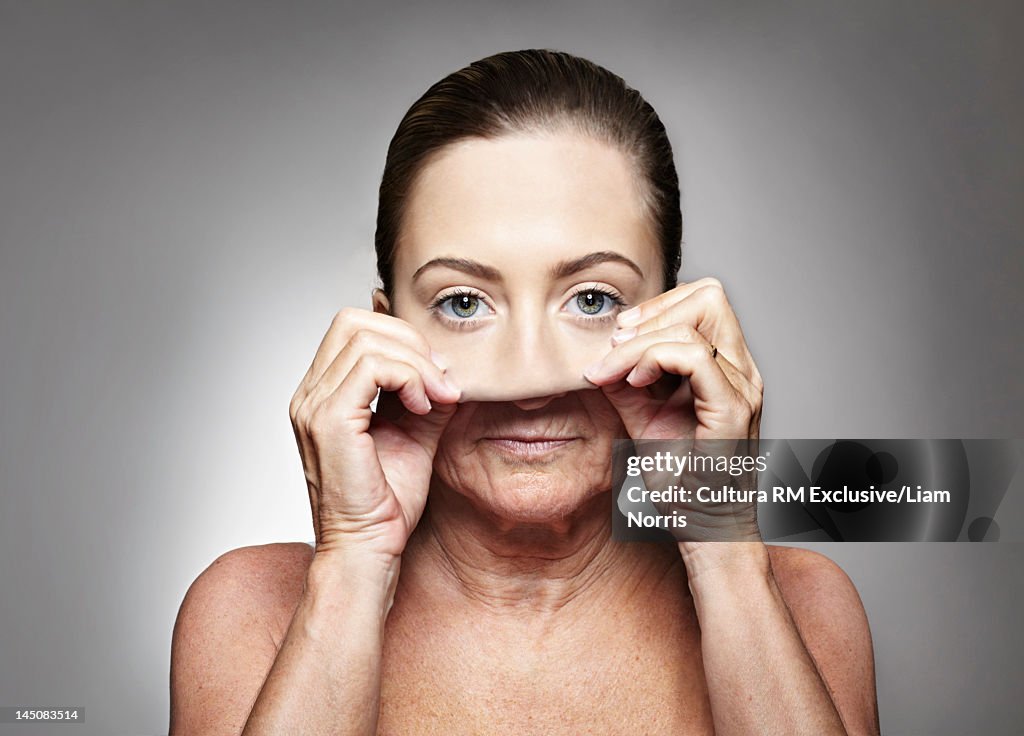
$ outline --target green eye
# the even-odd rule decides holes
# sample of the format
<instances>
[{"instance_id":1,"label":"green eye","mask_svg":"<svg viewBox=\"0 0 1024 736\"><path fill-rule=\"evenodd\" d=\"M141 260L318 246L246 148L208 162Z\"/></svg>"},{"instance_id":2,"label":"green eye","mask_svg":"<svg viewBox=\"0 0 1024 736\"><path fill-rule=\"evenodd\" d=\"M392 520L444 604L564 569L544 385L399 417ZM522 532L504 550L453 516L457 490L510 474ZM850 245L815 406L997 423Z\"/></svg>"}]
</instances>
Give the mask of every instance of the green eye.
<instances>
[{"instance_id":1,"label":"green eye","mask_svg":"<svg viewBox=\"0 0 1024 736\"><path fill-rule=\"evenodd\" d=\"M591 315L600 313L605 304L606 296L600 292L591 290L577 294L576 301L578 306L583 313Z\"/></svg>"},{"instance_id":2,"label":"green eye","mask_svg":"<svg viewBox=\"0 0 1024 736\"><path fill-rule=\"evenodd\" d=\"M466 294L452 296L450 301L453 312L460 317L467 318L473 316L477 311L479 307L479 298L475 296Z\"/></svg>"}]
</instances>

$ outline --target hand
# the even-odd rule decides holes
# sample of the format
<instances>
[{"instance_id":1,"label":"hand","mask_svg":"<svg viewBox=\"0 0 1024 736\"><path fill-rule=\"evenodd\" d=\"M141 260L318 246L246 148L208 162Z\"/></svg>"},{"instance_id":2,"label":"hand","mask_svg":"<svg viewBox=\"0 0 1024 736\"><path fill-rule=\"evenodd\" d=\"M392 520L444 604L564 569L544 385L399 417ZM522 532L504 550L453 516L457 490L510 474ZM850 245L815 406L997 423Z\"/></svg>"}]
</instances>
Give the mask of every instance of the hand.
<instances>
[{"instance_id":1,"label":"hand","mask_svg":"<svg viewBox=\"0 0 1024 736\"><path fill-rule=\"evenodd\" d=\"M763 381L747 347L737 319L718 279L709 278L682 284L618 315L619 330L612 335L612 348L601 362L584 372L588 380L600 386L621 417L627 432L633 439L722 438L754 438L758 436L763 394ZM713 356L713 346L717 347L717 356Z\"/></svg>"},{"instance_id":2,"label":"hand","mask_svg":"<svg viewBox=\"0 0 1024 736\"><path fill-rule=\"evenodd\" d=\"M289 412L305 471L317 544L317 554L338 548L355 548L397 559L423 512L439 437L455 411L460 392L443 374L423 336L407 322L393 316L348 307L338 312L290 403ZM393 399L406 409L385 418L384 404ZM376 414L369 408L380 387L381 393ZM384 392L396 392L397 398Z\"/></svg>"},{"instance_id":3,"label":"hand","mask_svg":"<svg viewBox=\"0 0 1024 736\"><path fill-rule=\"evenodd\" d=\"M613 347L601 362L584 372L589 381L599 386L620 416L630 438L647 440L690 440L670 446L673 451L724 456L756 455L763 394L763 382L746 344L737 319L718 279L708 278L678 286L618 315L619 330L612 336ZM655 504L661 513L686 515L688 526L672 530L685 556L705 542L719 540L760 540L754 502L741 502ZM671 482L694 490L702 486L718 490L728 484L740 489L756 487L756 474L739 477L707 471L677 475L644 473L646 487L663 489ZM654 445L637 449L642 456Z\"/></svg>"}]
</instances>

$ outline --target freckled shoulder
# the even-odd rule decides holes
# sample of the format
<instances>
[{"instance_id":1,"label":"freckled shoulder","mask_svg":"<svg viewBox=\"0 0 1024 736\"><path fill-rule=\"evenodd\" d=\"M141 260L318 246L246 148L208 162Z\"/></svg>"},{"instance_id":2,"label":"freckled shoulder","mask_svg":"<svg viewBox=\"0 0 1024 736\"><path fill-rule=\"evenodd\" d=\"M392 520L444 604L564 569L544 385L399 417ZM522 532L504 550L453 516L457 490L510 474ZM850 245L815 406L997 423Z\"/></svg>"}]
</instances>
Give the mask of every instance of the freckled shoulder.
<instances>
[{"instance_id":1,"label":"freckled shoulder","mask_svg":"<svg viewBox=\"0 0 1024 736\"><path fill-rule=\"evenodd\" d=\"M856 587L841 567L823 554L806 549L769 545L769 555L777 585L798 630L848 729L853 733L879 733L872 638L866 613Z\"/></svg>"},{"instance_id":2,"label":"freckled shoulder","mask_svg":"<svg viewBox=\"0 0 1024 736\"><path fill-rule=\"evenodd\" d=\"M783 597L802 633L805 626L812 626L828 622L831 629L839 625L854 625L864 617L863 607L854 584L838 564L819 552L800 548L768 545L773 575Z\"/></svg>"},{"instance_id":3,"label":"freckled shoulder","mask_svg":"<svg viewBox=\"0 0 1024 736\"><path fill-rule=\"evenodd\" d=\"M818 602L826 602L817 600L818 595L830 595L856 592L852 582L840 566L825 555L812 550L778 545L768 545L773 574L788 604L794 601L797 605Z\"/></svg>"},{"instance_id":4,"label":"freckled shoulder","mask_svg":"<svg viewBox=\"0 0 1024 736\"><path fill-rule=\"evenodd\" d=\"M313 549L308 544L300 542L261 545L261 557L256 562L258 570L262 568L262 573L265 583L273 593L274 606L272 612L278 624L276 644L281 643L303 591L307 572L313 556Z\"/></svg>"},{"instance_id":5,"label":"freckled shoulder","mask_svg":"<svg viewBox=\"0 0 1024 736\"><path fill-rule=\"evenodd\" d=\"M300 542L289 542L248 546L232 550L221 557L211 567L223 563L228 569L227 574L234 579L235 584L249 590L262 615L276 646L280 646L302 594L307 571L313 555L313 549L307 544Z\"/></svg>"},{"instance_id":6,"label":"freckled shoulder","mask_svg":"<svg viewBox=\"0 0 1024 736\"><path fill-rule=\"evenodd\" d=\"M220 555L191 584L180 606L172 634L170 680L170 736L203 733L240 733L256 696L273 663L301 596L312 552L309 546L301 543L277 543L237 548Z\"/></svg>"}]
</instances>

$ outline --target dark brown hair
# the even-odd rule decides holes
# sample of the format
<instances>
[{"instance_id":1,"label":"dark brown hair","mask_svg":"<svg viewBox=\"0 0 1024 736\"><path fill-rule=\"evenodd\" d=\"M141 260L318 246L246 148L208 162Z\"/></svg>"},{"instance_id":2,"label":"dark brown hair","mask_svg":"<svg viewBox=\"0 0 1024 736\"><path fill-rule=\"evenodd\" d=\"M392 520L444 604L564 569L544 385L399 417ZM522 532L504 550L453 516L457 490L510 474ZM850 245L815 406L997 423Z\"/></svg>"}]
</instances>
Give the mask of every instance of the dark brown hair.
<instances>
[{"instance_id":1,"label":"dark brown hair","mask_svg":"<svg viewBox=\"0 0 1024 736\"><path fill-rule=\"evenodd\" d=\"M405 203L419 173L434 155L448 145L469 137L496 138L509 133L573 129L615 146L630 158L640 181L650 225L662 248L664 289L674 288L681 259L682 222L677 172L666 130L652 106L620 77L593 62L567 53L542 48L501 53L478 60L433 84L407 111L389 145L379 196L375 241L378 274L385 294L393 301L393 267Z\"/></svg>"}]
</instances>

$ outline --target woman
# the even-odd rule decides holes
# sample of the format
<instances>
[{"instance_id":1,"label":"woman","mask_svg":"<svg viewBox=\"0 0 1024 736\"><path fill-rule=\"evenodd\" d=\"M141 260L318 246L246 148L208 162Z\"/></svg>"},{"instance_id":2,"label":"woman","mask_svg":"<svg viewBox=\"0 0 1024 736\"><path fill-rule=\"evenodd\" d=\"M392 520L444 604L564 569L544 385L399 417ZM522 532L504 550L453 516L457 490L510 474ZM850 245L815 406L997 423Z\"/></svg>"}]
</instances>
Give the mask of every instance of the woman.
<instances>
[{"instance_id":1,"label":"woman","mask_svg":"<svg viewBox=\"0 0 1024 736\"><path fill-rule=\"evenodd\" d=\"M276 544L238 549L221 556L193 583L179 611L172 647L171 734L365 734L878 733L872 652L866 617L856 591L840 569L818 554L752 542L623 543L611 538L611 451L614 438L756 438L763 384L721 285L714 278L676 285L681 233L677 179L665 130L650 105L611 72L569 54L532 50L484 58L434 85L406 114L391 144L381 187L376 246L382 287L373 293L373 311L346 308L337 314L291 403L290 413L305 468L316 536L315 546ZM560 381L580 357L579 386Z\"/></svg>"}]
</instances>

